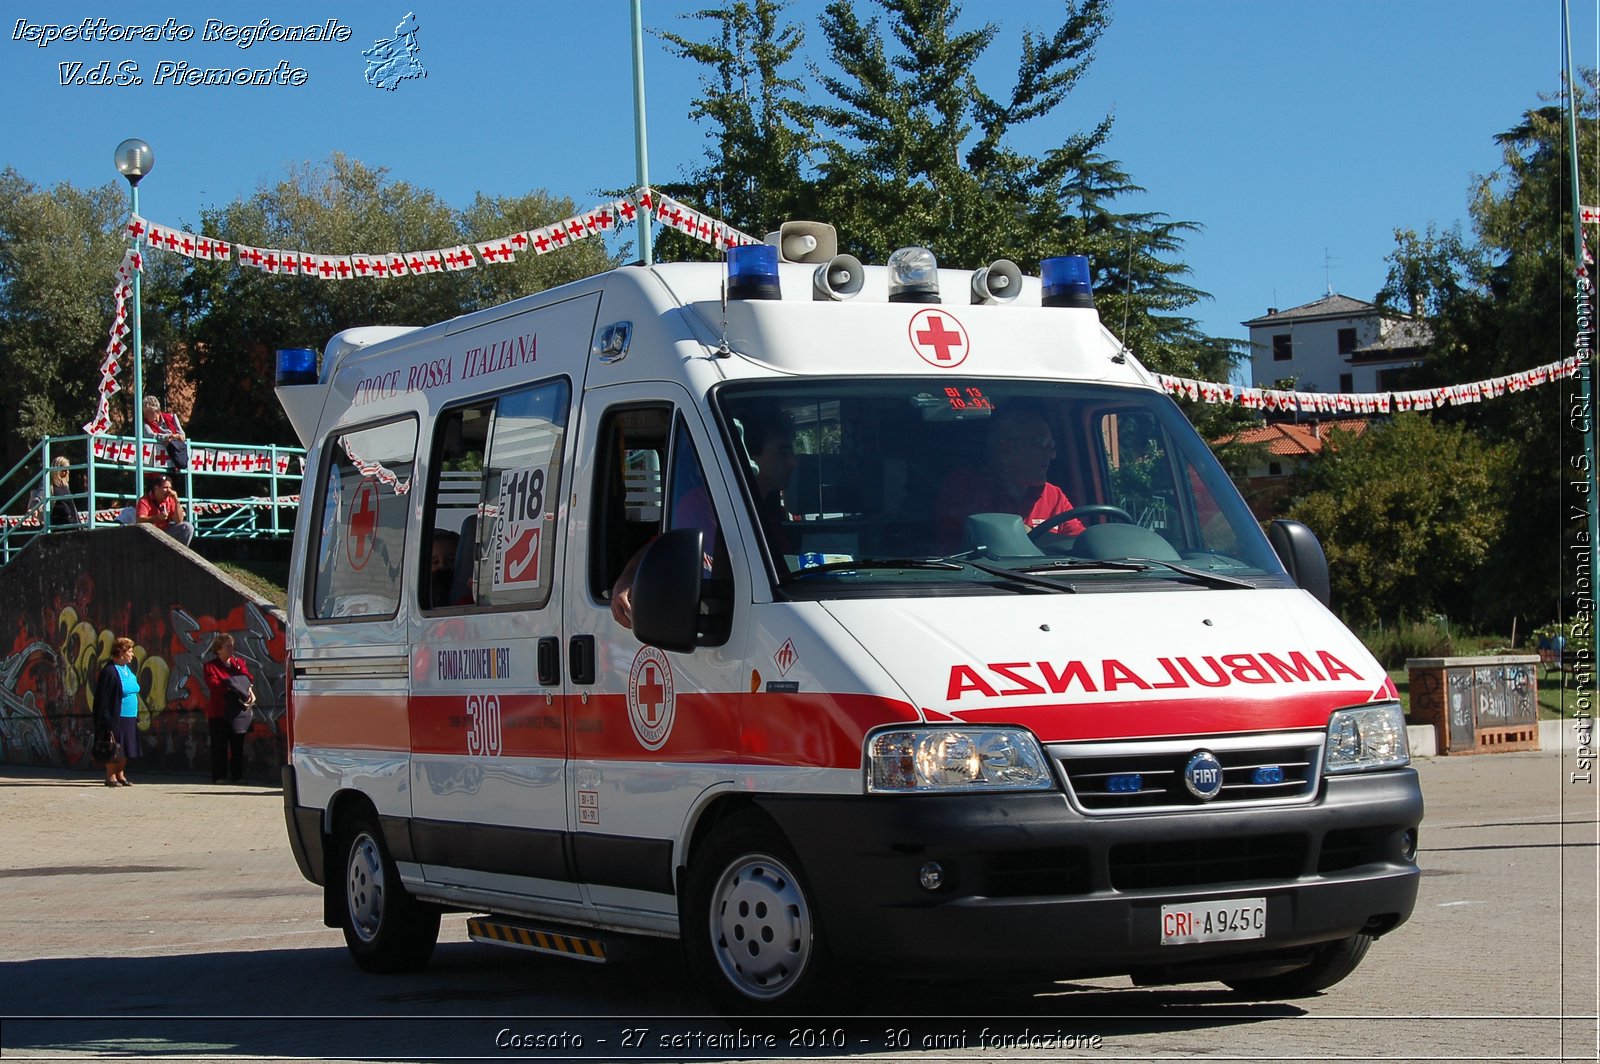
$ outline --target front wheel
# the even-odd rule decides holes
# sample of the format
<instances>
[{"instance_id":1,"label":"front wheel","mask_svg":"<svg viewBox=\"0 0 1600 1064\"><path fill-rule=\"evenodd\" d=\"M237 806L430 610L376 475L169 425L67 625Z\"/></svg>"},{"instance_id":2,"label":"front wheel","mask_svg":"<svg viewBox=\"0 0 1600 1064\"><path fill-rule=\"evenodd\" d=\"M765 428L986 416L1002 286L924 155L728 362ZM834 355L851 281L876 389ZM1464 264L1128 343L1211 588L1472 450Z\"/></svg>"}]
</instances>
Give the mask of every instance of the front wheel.
<instances>
[{"instance_id":1,"label":"front wheel","mask_svg":"<svg viewBox=\"0 0 1600 1064\"><path fill-rule=\"evenodd\" d=\"M1331 987L1349 976L1360 964L1374 939L1370 934L1356 935L1318 947L1311 962L1304 966L1279 975L1259 978L1242 978L1226 980L1227 985L1242 996L1260 999L1282 999L1306 997Z\"/></svg>"},{"instance_id":2,"label":"front wheel","mask_svg":"<svg viewBox=\"0 0 1600 1064\"><path fill-rule=\"evenodd\" d=\"M336 892L344 937L352 957L361 969L378 972L397 972L417 970L428 962L437 942L440 919L439 910L415 901L405 890L372 816L361 812L349 819L340 835L339 853L343 855L342 876L328 887Z\"/></svg>"},{"instance_id":3,"label":"front wheel","mask_svg":"<svg viewBox=\"0 0 1600 1064\"><path fill-rule=\"evenodd\" d=\"M799 861L780 834L759 813L738 815L720 829L707 851L691 863L683 923L688 962L698 981L712 988L718 1003L731 1012L794 1011L801 1003L814 998L828 960L814 902L801 879Z\"/></svg>"}]
</instances>

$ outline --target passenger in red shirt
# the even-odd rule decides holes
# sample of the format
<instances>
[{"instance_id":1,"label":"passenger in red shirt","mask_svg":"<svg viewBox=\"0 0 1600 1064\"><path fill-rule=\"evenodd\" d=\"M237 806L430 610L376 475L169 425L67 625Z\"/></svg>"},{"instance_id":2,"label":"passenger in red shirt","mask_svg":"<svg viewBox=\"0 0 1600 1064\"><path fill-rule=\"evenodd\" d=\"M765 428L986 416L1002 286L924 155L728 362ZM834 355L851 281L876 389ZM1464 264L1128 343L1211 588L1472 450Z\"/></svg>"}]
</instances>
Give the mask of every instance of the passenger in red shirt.
<instances>
[{"instance_id":1,"label":"passenger in red shirt","mask_svg":"<svg viewBox=\"0 0 1600 1064\"><path fill-rule=\"evenodd\" d=\"M174 491L170 477L165 474L155 473L146 478L150 488L138 501L136 508L136 521L142 524L151 524L177 539L186 546L192 541L194 530L192 524L186 520L184 510Z\"/></svg>"},{"instance_id":2,"label":"passenger in red shirt","mask_svg":"<svg viewBox=\"0 0 1600 1064\"><path fill-rule=\"evenodd\" d=\"M1034 410L1021 410L995 416L986 444L984 470L958 469L945 479L937 500L936 533L940 552L953 553L961 549L966 516L978 513L1011 513L1021 517L1029 530L1074 506L1061 488L1047 480L1048 468L1055 455L1055 445L1046 419ZM1079 535L1086 527L1075 518L1054 529L1056 534Z\"/></svg>"}]
</instances>

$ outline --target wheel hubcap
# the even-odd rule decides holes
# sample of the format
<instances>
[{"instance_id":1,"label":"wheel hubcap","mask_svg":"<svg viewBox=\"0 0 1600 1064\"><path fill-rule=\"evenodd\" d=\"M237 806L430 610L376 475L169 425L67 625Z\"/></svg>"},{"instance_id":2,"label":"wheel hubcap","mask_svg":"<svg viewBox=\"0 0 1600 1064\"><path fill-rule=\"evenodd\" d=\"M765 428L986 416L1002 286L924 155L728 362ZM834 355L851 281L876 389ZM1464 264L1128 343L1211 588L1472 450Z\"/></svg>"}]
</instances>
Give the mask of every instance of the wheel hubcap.
<instances>
[{"instance_id":1,"label":"wheel hubcap","mask_svg":"<svg viewBox=\"0 0 1600 1064\"><path fill-rule=\"evenodd\" d=\"M773 999L787 992L802 976L812 951L811 916L795 876L783 863L764 855L752 855L739 859L724 872L713 894L710 916L713 951L725 976L739 991L755 999Z\"/></svg>"},{"instance_id":2,"label":"wheel hubcap","mask_svg":"<svg viewBox=\"0 0 1600 1064\"><path fill-rule=\"evenodd\" d=\"M364 942L370 942L376 937L382 920L385 888L382 855L375 840L364 832L353 841L349 856L347 882L347 906L353 931Z\"/></svg>"}]
</instances>

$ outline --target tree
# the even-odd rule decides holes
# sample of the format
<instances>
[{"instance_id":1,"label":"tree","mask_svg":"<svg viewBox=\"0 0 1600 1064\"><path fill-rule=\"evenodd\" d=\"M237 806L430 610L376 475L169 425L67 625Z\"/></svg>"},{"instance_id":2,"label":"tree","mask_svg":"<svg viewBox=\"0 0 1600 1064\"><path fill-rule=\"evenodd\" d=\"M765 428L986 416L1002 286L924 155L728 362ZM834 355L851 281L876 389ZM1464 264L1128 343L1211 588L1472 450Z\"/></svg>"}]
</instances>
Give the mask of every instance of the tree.
<instances>
[{"instance_id":1,"label":"tree","mask_svg":"<svg viewBox=\"0 0 1600 1064\"><path fill-rule=\"evenodd\" d=\"M1514 453L1510 447L1485 443L1465 426L1440 424L1421 413L1404 413L1357 436L1335 428L1321 454L1308 466L1286 515L1317 530L1328 559L1335 606L1351 623L1364 624L1405 615L1416 617L1438 612L1457 617L1467 616L1473 601L1472 577L1480 571L1499 535Z\"/></svg>"},{"instance_id":2,"label":"tree","mask_svg":"<svg viewBox=\"0 0 1600 1064\"><path fill-rule=\"evenodd\" d=\"M124 225L127 215L127 192L113 183L85 190L63 183L45 191L8 167L0 173L0 359L7 371L0 375L0 407L10 412L1 449L7 467L45 434L78 434L97 402L98 367L105 353L112 318L114 274L127 246ZM161 315L146 315L143 328L146 368L158 379L170 333ZM145 275L145 302L163 300L170 292L170 275L156 270ZM117 404L126 419L131 387Z\"/></svg>"},{"instance_id":3,"label":"tree","mask_svg":"<svg viewBox=\"0 0 1600 1064\"><path fill-rule=\"evenodd\" d=\"M1493 173L1474 177L1469 193L1472 238L1456 230L1399 231L1380 303L1424 315L1434 334L1423 365L1396 387L1454 384L1508 374L1562 358L1571 353L1576 319L1571 207L1571 170L1564 107L1544 106L1526 112L1518 124L1495 137L1502 150L1502 165ZM1562 461L1582 444L1567 428L1571 384L1435 411L1434 418L1510 447L1516 471L1484 565L1474 580L1476 617L1482 622L1506 628L1514 615L1535 623L1554 616L1560 599L1568 504L1583 507L1585 499L1564 497L1574 476ZM1596 173L1600 126L1597 120L1596 72L1588 71L1578 92L1580 171Z\"/></svg>"},{"instance_id":4,"label":"tree","mask_svg":"<svg viewBox=\"0 0 1600 1064\"><path fill-rule=\"evenodd\" d=\"M783 0L741 0L688 16L716 26L709 42L664 34L677 53L708 68L693 113L711 123L707 162L669 192L723 208L732 223L760 234L784 219L819 217L837 226L842 250L882 263L894 249L915 244L931 248L945 267L976 268L1002 256L1035 273L1046 256L1086 253L1093 262L1100 313L1148 367L1185 376L1224 380L1243 352L1234 342L1204 336L1185 310L1207 295L1183 281L1188 269L1176 256L1195 225L1153 212L1119 211L1117 201L1142 190L1106 151L1113 124L1108 116L1038 157L1016 150L1012 134L1024 125L1057 112L1091 63L1095 46L1109 22L1109 0L1068 0L1061 24L1049 32L1024 32L1013 83L996 95L981 86L975 70L997 35L993 23L960 29L961 8L951 0L874 0L882 16L863 20L855 3L832 0L819 21L830 65L812 64L811 75L827 94L813 103L799 78L788 72L804 41L802 31L782 24ZM1250 416L1229 408L1196 406L1191 412L1209 437L1219 436Z\"/></svg>"}]
</instances>

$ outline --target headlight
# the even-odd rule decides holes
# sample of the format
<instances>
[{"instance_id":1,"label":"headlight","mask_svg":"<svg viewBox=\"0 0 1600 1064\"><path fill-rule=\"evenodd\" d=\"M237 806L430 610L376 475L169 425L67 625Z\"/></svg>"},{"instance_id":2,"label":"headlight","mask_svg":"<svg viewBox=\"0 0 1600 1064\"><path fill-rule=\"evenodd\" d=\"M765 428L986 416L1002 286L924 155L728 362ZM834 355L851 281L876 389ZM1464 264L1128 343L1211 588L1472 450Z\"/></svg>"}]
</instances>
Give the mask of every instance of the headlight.
<instances>
[{"instance_id":1,"label":"headlight","mask_svg":"<svg viewBox=\"0 0 1600 1064\"><path fill-rule=\"evenodd\" d=\"M908 729L880 732L869 737L867 745L868 791L874 793L945 793L953 791L987 791L1049 789L1055 785L1041 748L1032 734L1020 729L951 730L947 729Z\"/></svg>"},{"instance_id":2,"label":"headlight","mask_svg":"<svg viewBox=\"0 0 1600 1064\"><path fill-rule=\"evenodd\" d=\"M1331 774L1400 767L1410 763L1405 719L1398 703L1384 703L1338 710L1330 716L1324 761L1324 771Z\"/></svg>"}]
</instances>

